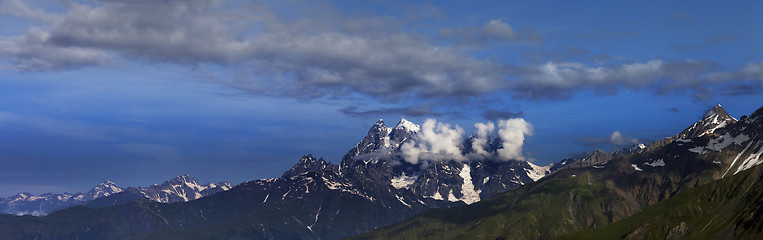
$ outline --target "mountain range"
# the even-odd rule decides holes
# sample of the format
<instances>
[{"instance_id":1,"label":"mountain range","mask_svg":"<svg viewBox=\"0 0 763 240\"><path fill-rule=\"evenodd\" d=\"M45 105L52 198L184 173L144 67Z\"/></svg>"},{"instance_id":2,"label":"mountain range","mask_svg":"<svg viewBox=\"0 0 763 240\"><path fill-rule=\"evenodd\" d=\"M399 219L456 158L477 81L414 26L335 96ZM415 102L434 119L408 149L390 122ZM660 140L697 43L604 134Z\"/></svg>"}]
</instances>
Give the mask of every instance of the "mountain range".
<instances>
[{"instance_id":1,"label":"mountain range","mask_svg":"<svg viewBox=\"0 0 763 240\"><path fill-rule=\"evenodd\" d=\"M612 223L625 221L693 189L748 175L760 168L763 143L760 136L763 109L736 120L718 105L697 122L678 134L648 145L639 144L613 153L595 151L584 157L566 159L543 167L526 161L499 159L494 153L502 148L500 138L486 138L482 150L487 153L465 159L448 159L412 162L405 158L401 148L415 139L422 127L404 119L391 128L381 120L375 123L364 137L336 164L306 154L279 178L255 180L202 198L193 198L208 188L197 187L178 198L189 202L173 202L170 197L142 193L139 188L96 199L87 204L58 211L44 217L22 216L0 216L0 235L12 239L337 239L365 233L358 239L409 239L430 238L529 239L563 237L578 231L605 228ZM636 226L636 230L616 228L624 234L635 237L665 234L675 228L677 236L690 236L696 232L696 222L671 223L663 225ZM458 144L463 156L475 156L475 135ZM720 228L730 236L743 236L750 227L743 227L741 231L731 228ZM760 227L760 222L742 222ZM739 194L750 192L728 191ZM747 181L756 187L756 181Z\"/></svg>"},{"instance_id":2,"label":"mountain range","mask_svg":"<svg viewBox=\"0 0 763 240\"><path fill-rule=\"evenodd\" d=\"M232 188L228 182L200 184L194 179L186 175L181 175L163 183L145 187L133 187L123 188L110 181L104 181L97 185L88 192L75 194L65 193L56 194L52 193L46 193L38 196L28 193L21 193L5 198L0 198L0 213L4 213L16 215L27 215L42 216L57 210L76 205L108 206L144 197L153 201L165 203L193 200ZM121 199L118 201L112 200Z\"/></svg>"},{"instance_id":3,"label":"mountain range","mask_svg":"<svg viewBox=\"0 0 763 240\"><path fill-rule=\"evenodd\" d=\"M405 221L350 239L553 239L663 239L667 238L706 239L758 239L763 231L763 220L759 217L763 210L759 204L763 199L762 167L763 137L763 107L737 121L717 105L702 118L677 135L655 142L640 152L615 156L610 160L585 167L564 169L537 181L468 206L431 210Z\"/></svg>"}]
</instances>

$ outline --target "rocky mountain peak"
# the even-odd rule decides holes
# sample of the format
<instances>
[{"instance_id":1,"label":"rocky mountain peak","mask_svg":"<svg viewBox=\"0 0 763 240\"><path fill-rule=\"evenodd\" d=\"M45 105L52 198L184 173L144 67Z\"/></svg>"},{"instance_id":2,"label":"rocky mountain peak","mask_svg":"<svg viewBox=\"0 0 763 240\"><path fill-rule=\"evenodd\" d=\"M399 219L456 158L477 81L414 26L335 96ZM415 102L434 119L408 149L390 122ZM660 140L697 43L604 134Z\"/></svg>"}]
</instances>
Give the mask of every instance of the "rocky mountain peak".
<instances>
[{"instance_id":1,"label":"rocky mountain peak","mask_svg":"<svg viewBox=\"0 0 763 240\"><path fill-rule=\"evenodd\" d=\"M412 138L416 133L420 131L420 126L409 121L403 118L392 130L389 135L389 138L392 145L398 146L407 140Z\"/></svg>"},{"instance_id":2,"label":"rocky mountain peak","mask_svg":"<svg viewBox=\"0 0 763 240\"><path fill-rule=\"evenodd\" d=\"M712 108L704 115L703 119L708 119L716 117L719 117L727 119L732 119L736 120L727 113L723 107L719 104L717 104Z\"/></svg>"},{"instance_id":3,"label":"rocky mountain peak","mask_svg":"<svg viewBox=\"0 0 763 240\"><path fill-rule=\"evenodd\" d=\"M387 133L389 132L389 128L382 119L379 119L377 122L372 125L368 132L368 136L372 136L374 135Z\"/></svg>"},{"instance_id":4,"label":"rocky mountain peak","mask_svg":"<svg viewBox=\"0 0 763 240\"><path fill-rule=\"evenodd\" d=\"M718 104L712 108L704 115L703 119L696 122L687 128L677 135L678 138L684 138L682 139L699 137L710 134L714 134L715 130L737 122L737 120L731 116L725 111L720 104Z\"/></svg>"},{"instance_id":5,"label":"rocky mountain peak","mask_svg":"<svg viewBox=\"0 0 763 240\"><path fill-rule=\"evenodd\" d=\"M195 179L191 177L186 174L181 175L177 176L169 181L169 182L174 183L195 183L197 182L196 179Z\"/></svg>"},{"instance_id":6,"label":"rocky mountain peak","mask_svg":"<svg viewBox=\"0 0 763 240\"><path fill-rule=\"evenodd\" d=\"M416 124L411 122L404 118L402 118L398 124L393 128L396 129L400 129L405 130L409 132L416 132L420 131L420 126Z\"/></svg>"},{"instance_id":7,"label":"rocky mountain peak","mask_svg":"<svg viewBox=\"0 0 763 240\"><path fill-rule=\"evenodd\" d=\"M87 200L91 200L102 197L108 196L113 194L118 193L123 191L123 188L110 181L107 180L102 182L89 191L84 195L84 199Z\"/></svg>"},{"instance_id":8,"label":"rocky mountain peak","mask_svg":"<svg viewBox=\"0 0 763 240\"><path fill-rule=\"evenodd\" d=\"M297 164L283 174L281 178L287 178L300 175L310 171L319 171L329 169L333 170L335 166L329 163L322 158L316 158L309 154L302 157Z\"/></svg>"}]
</instances>

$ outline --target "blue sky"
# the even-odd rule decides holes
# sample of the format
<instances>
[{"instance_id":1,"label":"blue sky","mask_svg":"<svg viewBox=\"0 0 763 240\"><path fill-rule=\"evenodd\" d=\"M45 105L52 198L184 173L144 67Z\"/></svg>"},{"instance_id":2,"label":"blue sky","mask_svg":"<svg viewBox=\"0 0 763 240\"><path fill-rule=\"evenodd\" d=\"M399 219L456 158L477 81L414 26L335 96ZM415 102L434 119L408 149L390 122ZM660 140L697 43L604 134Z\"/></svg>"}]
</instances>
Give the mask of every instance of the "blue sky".
<instances>
[{"instance_id":1,"label":"blue sky","mask_svg":"<svg viewBox=\"0 0 763 240\"><path fill-rule=\"evenodd\" d=\"M524 137L523 155L540 165L595 149L612 150L673 135L700 118L710 108L719 102L735 118L752 112L763 104L763 3L755 1L531 1L438 1L434 2L390 1L228 1L217 0L157 1L96 1L4 0L0 6L0 197L23 191L35 193L85 191L102 180L111 180L123 186L146 186L186 173L202 181L242 181L279 176L305 154L319 155L335 163L382 117L391 126L404 117L419 124L430 118L462 127L468 136L474 129L474 123L522 117L533 126L533 134Z\"/></svg>"}]
</instances>

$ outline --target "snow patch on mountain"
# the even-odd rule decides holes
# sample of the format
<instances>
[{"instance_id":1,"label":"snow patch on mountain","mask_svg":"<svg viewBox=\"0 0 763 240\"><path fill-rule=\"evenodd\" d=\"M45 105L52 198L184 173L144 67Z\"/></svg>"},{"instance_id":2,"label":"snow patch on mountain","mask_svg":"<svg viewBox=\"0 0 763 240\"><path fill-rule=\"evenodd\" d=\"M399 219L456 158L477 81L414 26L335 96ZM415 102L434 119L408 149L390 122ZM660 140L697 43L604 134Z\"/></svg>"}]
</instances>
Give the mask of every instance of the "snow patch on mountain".
<instances>
[{"instance_id":1,"label":"snow patch on mountain","mask_svg":"<svg viewBox=\"0 0 763 240\"><path fill-rule=\"evenodd\" d=\"M400 196L396 195L396 197L398 200L400 202L406 206L410 208L412 207L412 206L404 201Z\"/></svg>"},{"instance_id":2,"label":"snow patch on mountain","mask_svg":"<svg viewBox=\"0 0 763 240\"><path fill-rule=\"evenodd\" d=\"M534 164L530 162L527 162L530 166L533 169L525 169L526 172L528 177L530 177L533 181L537 181L550 173L550 168L553 166L551 165L544 166L542 167Z\"/></svg>"},{"instance_id":3,"label":"snow patch on mountain","mask_svg":"<svg viewBox=\"0 0 763 240\"><path fill-rule=\"evenodd\" d=\"M732 162L729 167L724 173L722 176L722 178L729 172L736 162L747 150L751 146L753 142L751 141L752 142L748 143L746 147L740 152L737 155Z\"/></svg>"},{"instance_id":4,"label":"snow patch on mountain","mask_svg":"<svg viewBox=\"0 0 763 240\"><path fill-rule=\"evenodd\" d=\"M718 138L710 140L708 144L707 149L715 151L720 151L733 143L734 144L740 145L750 139L749 137L743 134L741 134L735 137L730 137L732 136L728 133L727 133Z\"/></svg>"},{"instance_id":5,"label":"snow patch on mountain","mask_svg":"<svg viewBox=\"0 0 763 240\"><path fill-rule=\"evenodd\" d=\"M399 189L403 188L407 189L415 182L418 177L419 176L408 176L404 173L399 176L395 177L391 180L391 184L394 188Z\"/></svg>"},{"instance_id":6,"label":"snow patch on mountain","mask_svg":"<svg viewBox=\"0 0 763 240\"><path fill-rule=\"evenodd\" d=\"M631 164L632 167L637 171L643 171L643 169L639 168L637 164Z\"/></svg>"},{"instance_id":7,"label":"snow patch on mountain","mask_svg":"<svg viewBox=\"0 0 763 240\"><path fill-rule=\"evenodd\" d=\"M665 163L663 159L658 159L660 160L657 160L653 162L649 162L644 164L644 165L648 165L654 167L660 167L665 166Z\"/></svg>"},{"instance_id":8,"label":"snow patch on mountain","mask_svg":"<svg viewBox=\"0 0 763 240\"><path fill-rule=\"evenodd\" d=\"M459 175L463 179L462 188L462 194L464 196L460 199L467 204L471 204L480 200L479 194L479 190L475 192L475 186L472 180L471 175L471 169L468 164L464 164Z\"/></svg>"},{"instance_id":9,"label":"snow patch on mountain","mask_svg":"<svg viewBox=\"0 0 763 240\"><path fill-rule=\"evenodd\" d=\"M737 135L739 136L732 137L730 133L725 133L725 134L717 138L712 139L708 142L707 146L699 146L688 149L690 150L688 151L700 154L704 154L708 153L712 151L721 151L732 144L741 145L750 139L749 137L743 134Z\"/></svg>"},{"instance_id":10,"label":"snow patch on mountain","mask_svg":"<svg viewBox=\"0 0 763 240\"><path fill-rule=\"evenodd\" d=\"M436 191L435 194L430 197L431 198L437 200L444 200L444 199L439 192L440 191Z\"/></svg>"},{"instance_id":11,"label":"snow patch on mountain","mask_svg":"<svg viewBox=\"0 0 763 240\"><path fill-rule=\"evenodd\" d=\"M357 189L356 189L350 184L346 183L342 183L335 181L330 180L325 177L321 177L323 181L327 187L328 188L332 190L336 190L349 193L352 194L365 198L371 201L375 201L375 198L361 192Z\"/></svg>"},{"instance_id":12,"label":"snow patch on mountain","mask_svg":"<svg viewBox=\"0 0 763 240\"><path fill-rule=\"evenodd\" d=\"M759 144L755 147L759 150L758 151L750 154L743 162L740 166L735 172L734 174L751 168L762 163L763 163L763 159L761 159L761 155L763 155L763 144ZM754 148L750 150L754 150L756 148Z\"/></svg>"}]
</instances>

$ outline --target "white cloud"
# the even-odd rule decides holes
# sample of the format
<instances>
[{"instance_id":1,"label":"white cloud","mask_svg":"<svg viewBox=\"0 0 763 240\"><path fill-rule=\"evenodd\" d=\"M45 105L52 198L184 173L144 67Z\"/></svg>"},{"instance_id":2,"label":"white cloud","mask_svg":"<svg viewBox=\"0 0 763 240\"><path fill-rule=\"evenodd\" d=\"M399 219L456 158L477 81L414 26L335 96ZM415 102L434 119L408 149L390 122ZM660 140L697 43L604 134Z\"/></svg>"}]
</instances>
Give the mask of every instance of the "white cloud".
<instances>
[{"instance_id":1,"label":"white cloud","mask_svg":"<svg viewBox=\"0 0 763 240\"><path fill-rule=\"evenodd\" d=\"M472 147L475 153L476 154L482 156L488 156L491 154L487 150L491 134L493 134L495 130L495 126L491 121L486 123L474 123L475 131L472 141Z\"/></svg>"},{"instance_id":2,"label":"white cloud","mask_svg":"<svg viewBox=\"0 0 763 240\"><path fill-rule=\"evenodd\" d=\"M581 90L614 93L618 88L647 89L660 94L679 92L693 94L697 97L709 94L721 84L735 83L741 80L763 82L762 63L754 63L736 72L715 71L718 64L707 61L666 61L658 59L614 65L590 65L579 62L555 61L537 65L513 66L474 56L464 50L463 45L436 44L436 40L406 28L406 20L385 16L348 16L329 6L322 8L304 8L288 16L282 15L266 2L258 3L211 0L169 1L84 1L62 4L54 11L36 7L18 0L9 0L1 3L0 12L37 21L24 35L0 38L0 58L10 59L16 69L31 71L45 71L108 65L123 60L134 60L177 64L194 67L206 64L221 65L218 81L258 94L286 96L302 99L344 96L358 94L392 101L408 97L449 98L477 97L498 92L508 92L519 98L565 98ZM468 45L482 45L495 42L539 41L543 38L532 29L516 28L501 19L493 19L476 26L442 28L438 36Z\"/></svg>"},{"instance_id":3,"label":"white cloud","mask_svg":"<svg viewBox=\"0 0 763 240\"><path fill-rule=\"evenodd\" d=\"M608 141L612 144L619 146L629 146L640 143L639 142L639 140L630 136L623 136L621 132L619 131L614 131L610 136Z\"/></svg>"},{"instance_id":4,"label":"white cloud","mask_svg":"<svg viewBox=\"0 0 763 240\"><path fill-rule=\"evenodd\" d=\"M69 46L59 46L51 42L51 37L49 33L32 27L25 35L12 37L4 39L0 39L0 56L10 56L16 64L13 68L27 71L58 70L105 64L109 58L108 54L100 50L83 47Z\"/></svg>"},{"instance_id":5,"label":"white cloud","mask_svg":"<svg viewBox=\"0 0 763 240\"><path fill-rule=\"evenodd\" d=\"M461 153L461 145L464 138L464 130L457 125L453 126L445 123L439 123L434 119L427 119L421 126L420 130L412 139L401 146L401 154L406 161L416 164L421 160L437 161L446 160L464 160L465 158Z\"/></svg>"},{"instance_id":6,"label":"white cloud","mask_svg":"<svg viewBox=\"0 0 763 240\"><path fill-rule=\"evenodd\" d=\"M542 36L532 29L526 28L517 31L507 23L500 19L493 19L485 23L480 27L472 26L457 28L447 27L439 30L439 35L448 39L455 41L456 43L463 44L468 46L473 45L488 45L492 43L521 42L538 42L543 40Z\"/></svg>"},{"instance_id":7,"label":"white cloud","mask_svg":"<svg viewBox=\"0 0 763 240\"><path fill-rule=\"evenodd\" d=\"M39 21L49 22L55 20L55 15L45 12L44 10L32 8L25 4L20 0L4 0L0 2L0 13L9 15L31 19Z\"/></svg>"},{"instance_id":8,"label":"white cloud","mask_svg":"<svg viewBox=\"0 0 763 240\"><path fill-rule=\"evenodd\" d=\"M497 125L491 122L483 123L475 123L475 131L471 140L473 153L464 153L463 146L465 140L464 131L459 125L452 126L445 123L438 122L434 119L427 119L421 127L421 131L414 135L412 140L405 143L400 148L403 159L414 164L424 161L432 161L453 160L460 161L478 158L494 158L506 161L513 160L523 161L527 159L523 155L522 149L525 136L533 134L532 125L521 118L500 120ZM500 141L498 150L488 147L496 135Z\"/></svg>"},{"instance_id":9,"label":"white cloud","mask_svg":"<svg viewBox=\"0 0 763 240\"><path fill-rule=\"evenodd\" d=\"M521 118L515 119L499 120L498 125L498 135L502 142L501 144L502 148L498 149L497 153L499 157L504 160L526 160L522 153L523 143L526 135L533 135L533 130L532 125Z\"/></svg>"},{"instance_id":10,"label":"white cloud","mask_svg":"<svg viewBox=\"0 0 763 240\"><path fill-rule=\"evenodd\" d=\"M380 98L397 99L406 96L472 96L494 90L506 80L501 64L475 58L454 48L441 47L416 34L405 32L395 18L373 16L349 18L326 9L325 18L282 17L270 11L269 7L259 3L252 3L241 6L231 2L198 0L194 1L131 1L79 2L66 5L63 13L24 35L3 39L0 43L0 55L14 60L18 69L33 71L55 70L98 65L112 59L135 59L195 66L202 64L217 64L231 67L239 78L220 80L240 88L263 94L275 94L307 99L328 96L340 96L355 92ZM500 24L493 24L493 34L504 34ZM14 8L32 9L20 2L14 2ZM268 75L265 80L254 76Z\"/></svg>"},{"instance_id":11,"label":"white cloud","mask_svg":"<svg viewBox=\"0 0 763 240\"><path fill-rule=\"evenodd\" d=\"M509 41L515 38L516 34L513 28L506 23L499 19L493 19L483 25L483 30L482 28L483 33L487 36L493 37L507 41Z\"/></svg>"}]
</instances>

